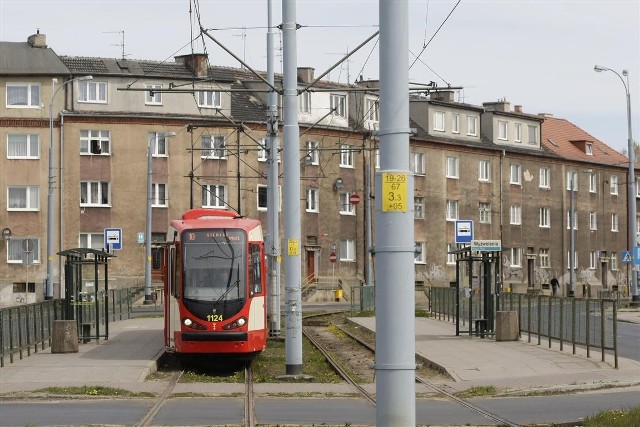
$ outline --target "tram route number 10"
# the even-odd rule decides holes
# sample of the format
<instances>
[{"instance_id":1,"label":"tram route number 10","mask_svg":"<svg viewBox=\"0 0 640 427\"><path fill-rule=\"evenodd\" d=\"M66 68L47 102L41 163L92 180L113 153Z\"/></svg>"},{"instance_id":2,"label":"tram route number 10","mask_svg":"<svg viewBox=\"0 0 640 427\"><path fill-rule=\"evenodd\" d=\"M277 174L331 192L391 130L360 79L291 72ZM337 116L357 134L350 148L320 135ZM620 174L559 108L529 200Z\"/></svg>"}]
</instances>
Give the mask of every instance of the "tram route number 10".
<instances>
[{"instance_id":1,"label":"tram route number 10","mask_svg":"<svg viewBox=\"0 0 640 427\"><path fill-rule=\"evenodd\" d=\"M407 173L382 173L382 212L407 212Z\"/></svg>"}]
</instances>

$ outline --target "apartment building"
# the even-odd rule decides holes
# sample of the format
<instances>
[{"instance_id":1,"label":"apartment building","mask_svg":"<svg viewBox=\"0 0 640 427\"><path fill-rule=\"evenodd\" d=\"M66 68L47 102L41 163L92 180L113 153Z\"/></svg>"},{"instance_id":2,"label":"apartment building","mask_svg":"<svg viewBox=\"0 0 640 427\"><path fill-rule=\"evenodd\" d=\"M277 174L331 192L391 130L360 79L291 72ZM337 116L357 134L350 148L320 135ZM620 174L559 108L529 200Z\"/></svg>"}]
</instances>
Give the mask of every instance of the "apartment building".
<instances>
[{"instance_id":1,"label":"apartment building","mask_svg":"<svg viewBox=\"0 0 640 427\"><path fill-rule=\"evenodd\" d=\"M60 56L46 46L46 36L37 33L24 43L0 42L0 52L10 65L0 68L0 141L0 186L6 193L6 205L0 207L0 228L11 230L11 239L0 242L0 303L13 302L17 293L32 301L42 299L46 275L48 190L54 189L54 252L77 247L105 248L104 228L122 228L122 247L109 262L110 287L142 284L144 272L148 152L152 154L152 245L165 241L168 222L192 207L232 209L267 223L266 83L246 70L212 66L205 54L184 55L167 62ZM503 100L479 106L456 102L452 91L434 90L411 98L411 167L415 177L416 285L447 286L455 279L454 228L456 219L474 220L476 238L502 240L502 289L516 291L544 290L552 276L568 284L569 200L567 177L575 177L575 282L592 291L626 285L628 273L619 256L627 247L626 158L569 122L546 115L529 114ZM377 133L379 120L377 81L359 81L354 86L315 80L313 68L298 68L303 275L311 282L335 275L346 287L363 283L374 260L366 244L376 224L368 228L366 212L374 208L372 183L379 164ZM54 254L54 290L57 297L65 277L61 258ZM48 170L51 129L54 169ZM338 252L338 263L330 264L328 254ZM350 203L352 194L360 195L361 204ZM287 173L280 167L281 185Z\"/></svg>"}]
</instances>

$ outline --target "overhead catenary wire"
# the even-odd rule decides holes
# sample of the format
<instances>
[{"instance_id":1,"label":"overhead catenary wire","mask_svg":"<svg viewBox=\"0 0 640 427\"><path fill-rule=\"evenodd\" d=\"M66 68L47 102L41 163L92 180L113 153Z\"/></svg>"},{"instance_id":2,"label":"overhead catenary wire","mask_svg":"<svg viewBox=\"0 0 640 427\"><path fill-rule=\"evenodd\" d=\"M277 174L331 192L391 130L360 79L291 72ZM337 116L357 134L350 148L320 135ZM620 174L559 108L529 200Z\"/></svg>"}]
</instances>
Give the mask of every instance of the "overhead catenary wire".
<instances>
[{"instance_id":1,"label":"overhead catenary wire","mask_svg":"<svg viewBox=\"0 0 640 427\"><path fill-rule=\"evenodd\" d=\"M415 56L417 57L416 58L409 67L409 71L410 70L424 52L431 42L439 32L440 30L444 25L453 13L459 4L460 4L461 0L458 0L452 9L447 16L443 21L438 28L434 33L427 43L424 43L423 47L419 54Z\"/></svg>"}]
</instances>

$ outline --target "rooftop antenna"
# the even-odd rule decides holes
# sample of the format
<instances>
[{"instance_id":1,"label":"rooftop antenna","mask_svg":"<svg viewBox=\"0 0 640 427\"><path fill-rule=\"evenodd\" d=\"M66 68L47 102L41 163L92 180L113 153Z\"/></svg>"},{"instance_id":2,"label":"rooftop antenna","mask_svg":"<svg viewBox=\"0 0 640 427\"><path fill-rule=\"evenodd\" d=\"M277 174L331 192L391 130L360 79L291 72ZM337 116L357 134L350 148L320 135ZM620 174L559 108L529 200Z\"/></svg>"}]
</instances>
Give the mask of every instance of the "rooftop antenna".
<instances>
[{"instance_id":1,"label":"rooftop antenna","mask_svg":"<svg viewBox=\"0 0 640 427\"><path fill-rule=\"evenodd\" d=\"M243 51L243 62L242 67L244 70L244 63L246 63L246 35L247 37L246 31L246 27L242 27L242 31L241 34L235 34L232 36L238 37L242 37Z\"/></svg>"},{"instance_id":2,"label":"rooftop antenna","mask_svg":"<svg viewBox=\"0 0 640 427\"><path fill-rule=\"evenodd\" d=\"M102 33L109 34L121 34L121 43L117 44L110 44L113 46L117 46L121 47L122 60L123 58L124 60L126 56L129 56L129 54L125 54L125 32L126 31L123 30L119 31L110 31L104 32Z\"/></svg>"}]
</instances>

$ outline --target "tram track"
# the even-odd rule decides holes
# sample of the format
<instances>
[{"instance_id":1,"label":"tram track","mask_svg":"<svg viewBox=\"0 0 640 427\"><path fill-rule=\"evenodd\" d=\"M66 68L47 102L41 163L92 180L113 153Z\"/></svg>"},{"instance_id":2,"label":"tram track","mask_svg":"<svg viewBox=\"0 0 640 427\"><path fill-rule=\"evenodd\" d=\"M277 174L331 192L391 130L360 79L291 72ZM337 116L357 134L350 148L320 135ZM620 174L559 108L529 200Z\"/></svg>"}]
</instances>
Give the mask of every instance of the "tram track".
<instances>
[{"instance_id":1,"label":"tram track","mask_svg":"<svg viewBox=\"0 0 640 427\"><path fill-rule=\"evenodd\" d=\"M178 382L184 371L181 370L173 374L170 380L162 393L155 402L151 408L145 415L136 425L138 427L145 427L151 425L150 423L157 414L169 397Z\"/></svg>"}]
</instances>

